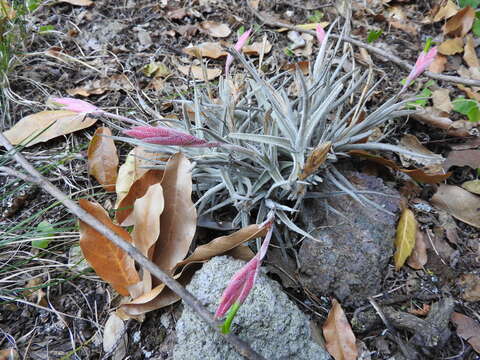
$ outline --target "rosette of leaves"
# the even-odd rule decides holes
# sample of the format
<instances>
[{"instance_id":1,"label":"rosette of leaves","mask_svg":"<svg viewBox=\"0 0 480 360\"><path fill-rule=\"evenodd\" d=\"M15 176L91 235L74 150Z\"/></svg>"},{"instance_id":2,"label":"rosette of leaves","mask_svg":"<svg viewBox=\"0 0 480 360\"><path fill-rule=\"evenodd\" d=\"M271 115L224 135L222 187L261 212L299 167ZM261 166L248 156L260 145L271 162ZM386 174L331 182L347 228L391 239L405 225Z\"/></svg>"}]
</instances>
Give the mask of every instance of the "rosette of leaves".
<instances>
[{"instance_id":1,"label":"rosette of leaves","mask_svg":"<svg viewBox=\"0 0 480 360\"><path fill-rule=\"evenodd\" d=\"M404 109L404 104L412 100L398 101L398 96L393 97L374 109L367 109L366 102L381 82L368 86L371 78L369 71L362 73L362 69L344 70L349 60L349 53L339 55L343 42L330 43L328 33L307 76L297 68L294 72L288 71L269 77L261 73L239 52L232 50L232 55L243 65L247 74L242 82L235 82L229 77L220 80L215 99L209 86L204 89L194 88L194 100L184 99L175 101L183 108L183 121L164 123L206 140L220 142L222 146L212 147L185 147L181 149L195 164L193 173L199 197L197 203L200 214L212 213L229 206L236 210L232 224L245 226L263 220L270 209L274 208L277 216L288 228L304 236L312 237L292 221L305 197L327 197L332 194L321 194L315 191L315 185L323 181L330 181L342 192L348 194L357 201L374 206L378 206L360 192L336 169L335 164L343 158L349 158L349 150L383 150L413 155L407 150L395 145L368 140L374 129L393 119L411 114L415 111ZM156 145L129 138L121 137L120 139L156 152L173 153L178 152L178 147ZM163 167L163 163L159 162L151 166Z\"/></svg>"}]
</instances>

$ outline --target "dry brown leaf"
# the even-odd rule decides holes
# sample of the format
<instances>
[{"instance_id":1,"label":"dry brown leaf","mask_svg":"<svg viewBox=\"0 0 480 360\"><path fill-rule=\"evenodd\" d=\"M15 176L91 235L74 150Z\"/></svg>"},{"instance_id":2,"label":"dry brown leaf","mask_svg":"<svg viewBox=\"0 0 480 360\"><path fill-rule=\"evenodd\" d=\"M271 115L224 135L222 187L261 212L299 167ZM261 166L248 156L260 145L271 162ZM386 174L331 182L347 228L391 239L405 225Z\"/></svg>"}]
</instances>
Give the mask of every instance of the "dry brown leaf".
<instances>
[{"instance_id":1,"label":"dry brown leaf","mask_svg":"<svg viewBox=\"0 0 480 360\"><path fill-rule=\"evenodd\" d=\"M457 186L441 184L431 200L431 203L437 207L446 211L455 218L475 227L480 229L480 197L473 194Z\"/></svg>"},{"instance_id":2,"label":"dry brown leaf","mask_svg":"<svg viewBox=\"0 0 480 360\"><path fill-rule=\"evenodd\" d=\"M473 37L469 34L466 38L464 50L464 55L463 57L465 61L469 67L478 67L480 66L480 62L476 54L475 45Z\"/></svg>"},{"instance_id":3,"label":"dry brown leaf","mask_svg":"<svg viewBox=\"0 0 480 360\"><path fill-rule=\"evenodd\" d=\"M343 310L341 306L336 299L333 299L332 306L327 319L323 326L323 334L325 339L327 351L333 356L335 360L356 360L358 353L356 343L356 339L354 334Z\"/></svg>"},{"instance_id":4,"label":"dry brown leaf","mask_svg":"<svg viewBox=\"0 0 480 360\"><path fill-rule=\"evenodd\" d=\"M475 194L480 195L480 180L478 179L475 180L467 181L462 184L462 188L463 188L470 192Z\"/></svg>"},{"instance_id":5,"label":"dry brown leaf","mask_svg":"<svg viewBox=\"0 0 480 360\"><path fill-rule=\"evenodd\" d=\"M254 224L241 229L229 235L219 237L204 245L197 247L193 253L186 259L177 263L175 268L179 268L190 263L197 262L204 262L215 256L222 255L248 241L265 235L266 229Z\"/></svg>"},{"instance_id":6,"label":"dry brown leaf","mask_svg":"<svg viewBox=\"0 0 480 360\"><path fill-rule=\"evenodd\" d=\"M448 135L460 137L465 137L470 135L469 129L470 128L466 126L460 127L455 126L455 122L450 119L450 118L443 116L435 111L430 107L426 107L423 111L413 114L412 117L417 120L434 127L445 130Z\"/></svg>"},{"instance_id":7,"label":"dry brown leaf","mask_svg":"<svg viewBox=\"0 0 480 360\"><path fill-rule=\"evenodd\" d=\"M477 353L480 353L480 323L477 321L465 315L455 312L453 312L451 319L457 329L456 331L459 336L468 342Z\"/></svg>"},{"instance_id":8,"label":"dry brown leaf","mask_svg":"<svg viewBox=\"0 0 480 360\"><path fill-rule=\"evenodd\" d=\"M472 90L472 89L461 84L456 84L456 85L460 90L465 92L468 98L473 99L480 102L480 93L477 92Z\"/></svg>"},{"instance_id":9,"label":"dry brown leaf","mask_svg":"<svg viewBox=\"0 0 480 360\"><path fill-rule=\"evenodd\" d=\"M426 166L428 166L436 164L440 164L444 162L444 158L440 155L433 153L422 144L420 142L417 137L411 134L405 134L400 141L400 145L405 148L415 153L427 156L429 156L429 158L418 156L413 155L401 154L402 164L404 166L409 166L409 163L404 161L404 159L412 160L417 163Z\"/></svg>"},{"instance_id":10,"label":"dry brown leaf","mask_svg":"<svg viewBox=\"0 0 480 360\"><path fill-rule=\"evenodd\" d=\"M305 179L316 171L325 161L327 157L329 151L331 147L331 142L327 142L316 147L308 157L306 161L305 165L299 177L302 181Z\"/></svg>"},{"instance_id":11,"label":"dry brown leaf","mask_svg":"<svg viewBox=\"0 0 480 360\"><path fill-rule=\"evenodd\" d=\"M462 294L461 295L463 299L469 302L475 302L480 301L480 275L476 274L462 274L459 278L456 283Z\"/></svg>"},{"instance_id":12,"label":"dry brown leaf","mask_svg":"<svg viewBox=\"0 0 480 360\"><path fill-rule=\"evenodd\" d=\"M94 3L93 2L92 0L59 0L59 2L66 3L73 5L80 6L90 6Z\"/></svg>"},{"instance_id":13,"label":"dry brown leaf","mask_svg":"<svg viewBox=\"0 0 480 360\"><path fill-rule=\"evenodd\" d=\"M423 267L427 262L428 259L427 254L427 244L426 244L423 232L417 230L415 238L415 245L413 250L407 261L407 264L414 269L417 270L423 269Z\"/></svg>"},{"instance_id":14,"label":"dry brown leaf","mask_svg":"<svg viewBox=\"0 0 480 360\"><path fill-rule=\"evenodd\" d=\"M138 283L140 279L135 267L134 260L120 248L90 226L80 220L79 224L80 238L80 246L85 258L99 276L113 286L118 293L125 296L129 295L128 287ZM113 224L109 217L107 212L98 204L89 201L85 199L80 199L79 204L82 208L127 242L131 243L132 241L129 233L118 225Z\"/></svg>"},{"instance_id":15,"label":"dry brown leaf","mask_svg":"<svg viewBox=\"0 0 480 360\"><path fill-rule=\"evenodd\" d=\"M110 129L105 127L99 127L96 131L90 142L88 149L88 171L103 187L106 191L113 192L115 191L115 186L117 178L117 174L119 161L116 147L112 138L106 136L112 136Z\"/></svg>"},{"instance_id":16,"label":"dry brown leaf","mask_svg":"<svg viewBox=\"0 0 480 360\"><path fill-rule=\"evenodd\" d=\"M442 42L438 47L438 51L440 54L447 55L452 55L463 52L464 48L464 43L462 38L459 37L451 39L448 39Z\"/></svg>"},{"instance_id":17,"label":"dry brown leaf","mask_svg":"<svg viewBox=\"0 0 480 360\"><path fill-rule=\"evenodd\" d=\"M446 171L450 169L450 167L455 166L468 166L474 169L480 168L480 150L454 150L449 153L443 167Z\"/></svg>"},{"instance_id":18,"label":"dry brown leaf","mask_svg":"<svg viewBox=\"0 0 480 360\"><path fill-rule=\"evenodd\" d=\"M190 76L191 73L195 79L205 81L203 74L203 71L201 66L185 66L181 65L177 67L182 74L189 76ZM221 69L217 68L208 68L206 69L207 75L207 80L212 80L216 78L221 75L222 71Z\"/></svg>"},{"instance_id":19,"label":"dry brown leaf","mask_svg":"<svg viewBox=\"0 0 480 360\"><path fill-rule=\"evenodd\" d=\"M420 316L425 316L429 313L431 306L427 304L423 304L422 308L418 309L412 309L407 311L411 314L412 314Z\"/></svg>"},{"instance_id":20,"label":"dry brown leaf","mask_svg":"<svg viewBox=\"0 0 480 360\"><path fill-rule=\"evenodd\" d=\"M272 44L267 40L265 43L265 47L263 42L256 42L250 45L246 45L242 48L242 52L245 54L252 55L259 55L263 52L264 54L268 54L271 50L272 48Z\"/></svg>"},{"instance_id":21,"label":"dry brown leaf","mask_svg":"<svg viewBox=\"0 0 480 360\"><path fill-rule=\"evenodd\" d=\"M475 11L472 7L468 6L457 12L453 17L452 17L447 21L443 28L444 34L448 36L459 37L463 38L470 30L473 24L475 17Z\"/></svg>"},{"instance_id":22,"label":"dry brown leaf","mask_svg":"<svg viewBox=\"0 0 480 360\"><path fill-rule=\"evenodd\" d=\"M46 294L43 290L41 286L44 282L41 277L34 277L29 280L25 286L26 289L22 293L29 301L42 306L48 306L46 299Z\"/></svg>"},{"instance_id":23,"label":"dry brown leaf","mask_svg":"<svg viewBox=\"0 0 480 360\"><path fill-rule=\"evenodd\" d=\"M446 64L448 60L446 56L439 54L437 54L437 55L429 67L429 71L436 73L442 73L445 69Z\"/></svg>"},{"instance_id":24,"label":"dry brown leaf","mask_svg":"<svg viewBox=\"0 0 480 360\"><path fill-rule=\"evenodd\" d=\"M26 116L19 121L10 129L2 134L14 145L22 144L29 147L39 143L47 141L54 138L87 128L93 125L97 120L76 112L64 110L54 110L50 111L44 111ZM29 142L26 142L30 139L34 139Z\"/></svg>"},{"instance_id":25,"label":"dry brown leaf","mask_svg":"<svg viewBox=\"0 0 480 360\"><path fill-rule=\"evenodd\" d=\"M437 89L432 92L432 99L434 108L435 108L446 113L450 113L452 111L453 107L450 98L449 93L451 92L447 89Z\"/></svg>"},{"instance_id":26,"label":"dry brown leaf","mask_svg":"<svg viewBox=\"0 0 480 360\"><path fill-rule=\"evenodd\" d=\"M308 75L309 74L309 70L310 62L308 61L301 61L299 62L290 64L286 64L280 69L295 72L298 66L304 75Z\"/></svg>"},{"instance_id":27,"label":"dry brown leaf","mask_svg":"<svg viewBox=\"0 0 480 360\"><path fill-rule=\"evenodd\" d=\"M173 20L178 20L183 19L186 15L187 17L187 12L185 8L178 8L167 12L166 17Z\"/></svg>"},{"instance_id":28,"label":"dry brown leaf","mask_svg":"<svg viewBox=\"0 0 480 360\"><path fill-rule=\"evenodd\" d=\"M418 34L418 29L416 24L410 21L410 20L405 13L402 6L391 6L387 11L387 17L386 17L388 24L395 28L399 29L414 35Z\"/></svg>"},{"instance_id":29,"label":"dry brown leaf","mask_svg":"<svg viewBox=\"0 0 480 360\"><path fill-rule=\"evenodd\" d=\"M219 43L213 42L204 42L194 46L190 46L182 49L183 52L191 56L196 57L199 55L202 57L206 57L216 59L220 57L227 56L228 54Z\"/></svg>"},{"instance_id":30,"label":"dry brown leaf","mask_svg":"<svg viewBox=\"0 0 480 360\"><path fill-rule=\"evenodd\" d=\"M231 30L227 24L215 22L216 21L202 21L204 22L200 23L199 27L213 37L222 38L228 37L231 33Z\"/></svg>"},{"instance_id":31,"label":"dry brown leaf","mask_svg":"<svg viewBox=\"0 0 480 360\"><path fill-rule=\"evenodd\" d=\"M162 182L163 191L164 195L165 207L161 217L160 227L161 229L160 236L156 244L153 257L154 263L166 272L171 272L177 263L183 260L187 254L194 236L196 229L197 216L195 207L191 199L192 193L192 177L191 170L192 164L182 153L178 153L171 157L166 165Z\"/></svg>"},{"instance_id":32,"label":"dry brown leaf","mask_svg":"<svg viewBox=\"0 0 480 360\"><path fill-rule=\"evenodd\" d=\"M163 174L163 170L150 169L132 184L128 192L119 203L117 209L115 216L116 221L123 226L130 226L134 224L133 210L134 202L145 195L151 185L159 183L162 181Z\"/></svg>"},{"instance_id":33,"label":"dry brown leaf","mask_svg":"<svg viewBox=\"0 0 480 360\"><path fill-rule=\"evenodd\" d=\"M439 8L433 19L434 23L440 21L444 19L447 19L453 16L457 13L459 9L455 2L451 0L448 0L440 7Z\"/></svg>"},{"instance_id":34,"label":"dry brown leaf","mask_svg":"<svg viewBox=\"0 0 480 360\"><path fill-rule=\"evenodd\" d=\"M130 91L135 90L133 86L126 75L122 74L117 74L107 78L105 78L88 82L81 86L72 89L68 89L67 92L70 96L81 95L79 96L87 97L91 95L97 95L105 93L107 91L118 91L122 90L126 91Z\"/></svg>"},{"instance_id":35,"label":"dry brown leaf","mask_svg":"<svg viewBox=\"0 0 480 360\"><path fill-rule=\"evenodd\" d=\"M295 28L301 30L315 30L319 24L322 28L324 28L329 25L329 22L321 22L319 23L310 23L295 25ZM278 29L275 31L280 32L291 31L292 29L291 28L283 27Z\"/></svg>"},{"instance_id":36,"label":"dry brown leaf","mask_svg":"<svg viewBox=\"0 0 480 360\"><path fill-rule=\"evenodd\" d=\"M406 260L411 254L415 244L418 225L413 212L408 209L404 209L402 213L398 224L396 233L395 246L396 250L394 256L394 261L395 267L397 271L403 266Z\"/></svg>"},{"instance_id":37,"label":"dry brown leaf","mask_svg":"<svg viewBox=\"0 0 480 360\"><path fill-rule=\"evenodd\" d=\"M160 235L160 217L164 208L163 190L161 185L158 183L150 186L143 197L137 199L134 204L134 209L133 213L135 226L132 235L133 242L136 248L145 256L149 259L152 259L154 246ZM152 290L152 281L150 273L145 269L143 269L142 279L143 283L143 293Z\"/></svg>"}]
</instances>

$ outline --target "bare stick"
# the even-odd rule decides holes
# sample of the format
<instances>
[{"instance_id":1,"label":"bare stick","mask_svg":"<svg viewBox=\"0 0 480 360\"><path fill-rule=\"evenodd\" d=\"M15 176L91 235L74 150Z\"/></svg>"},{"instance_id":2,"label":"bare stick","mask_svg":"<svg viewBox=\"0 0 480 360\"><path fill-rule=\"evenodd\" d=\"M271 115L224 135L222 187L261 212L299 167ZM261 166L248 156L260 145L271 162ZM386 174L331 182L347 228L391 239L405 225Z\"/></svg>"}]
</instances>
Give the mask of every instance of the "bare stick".
<instances>
[{"instance_id":1,"label":"bare stick","mask_svg":"<svg viewBox=\"0 0 480 360\"><path fill-rule=\"evenodd\" d=\"M348 36L342 36L334 34L330 34L332 38L338 39L342 38L343 40L359 47L365 48L368 51L378 56L380 56L392 62L409 71L411 71L413 67L409 62L374 46L367 44L359 40L354 39ZM315 31L302 29L290 24L283 23L272 18L272 17L257 10L252 7L247 0L248 6L253 14L261 21L265 24L274 27L281 27L300 32L307 33L314 36L316 35ZM433 79L448 82L463 84L469 86L480 86L480 80L470 79L453 76L439 74L427 71L423 74Z\"/></svg>"},{"instance_id":2,"label":"bare stick","mask_svg":"<svg viewBox=\"0 0 480 360\"><path fill-rule=\"evenodd\" d=\"M221 323L215 319L211 313L189 292L179 283L163 271L146 257L141 254L138 250L115 233L94 217L84 210L59 189L39 173L20 153L16 152L13 146L4 135L0 132L0 145L3 145L7 150L12 152L12 155L16 162L22 166L25 171L31 175L31 180L63 204L68 210L82 221L93 228L127 253L139 264L160 280L169 288L177 294L189 306L213 329L222 335L228 342L232 344L239 353L248 359L257 360L266 360L256 352L245 342L233 334L222 334L220 330Z\"/></svg>"}]
</instances>

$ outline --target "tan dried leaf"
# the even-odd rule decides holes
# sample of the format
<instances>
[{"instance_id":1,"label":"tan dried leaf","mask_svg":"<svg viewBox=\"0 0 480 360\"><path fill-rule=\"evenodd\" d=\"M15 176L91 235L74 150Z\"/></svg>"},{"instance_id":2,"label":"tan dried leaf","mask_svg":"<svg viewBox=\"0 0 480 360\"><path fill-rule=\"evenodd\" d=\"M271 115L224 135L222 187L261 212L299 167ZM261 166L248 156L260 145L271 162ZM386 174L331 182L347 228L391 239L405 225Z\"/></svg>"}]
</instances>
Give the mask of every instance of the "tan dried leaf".
<instances>
[{"instance_id":1,"label":"tan dried leaf","mask_svg":"<svg viewBox=\"0 0 480 360\"><path fill-rule=\"evenodd\" d=\"M475 18L475 10L471 6L467 6L458 12L446 22L443 28L444 34L448 36L457 37L463 38L471 29Z\"/></svg>"},{"instance_id":2,"label":"tan dried leaf","mask_svg":"<svg viewBox=\"0 0 480 360\"><path fill-rule=\"evenodd\" d=\"M263 42L256 42L250 45L246 45L242 48L242 52L245 54L252 55L259 55L263 52L264 54L268 54L270 52L272 48L272 44L267 40L265 43L265 47Z\"/></svg>"},{"instance_id":3,"label":"tan dried leaf","mask_svg":"<svg viewBox=\"0 0 480 360\"><path fill-rule=\"evenodd\" d=\"M105 324L103 335L103 350L107 353L112 352L111 357L109 357L113 360L119 360L124 359L127 351L128 339L125 329L125 325L122 319L114 312L111 312Z\"/></svg>"},{"instance_id":4,"label":"tan dried leaf","mask_svg":"<svg viewBox=\"0 0 480 360\"><path fill-rule=\"evenodd\" d=\"M444 210L457 219L477 228L480 228L480 197L473 194L457 186L441 184L432 198L431 203L437 207Z\"/></svg>"},{"instance_id":5,"label":"tan dried leaf","mask_svg":"<svg viewBox=\"0 0 480 360\"><path fill-rule=\"evenodd\" d=\"M446 113L450 113L452 111L453 107L450 98L449 93L451 92L447 89L437 89L432 92L432 99L434 108L435 108Z\"/></svg>"},{"instance_id":6,"label":"tan dried leaf","mask_svg":"<svg viewBox=\"0 0 480 360\"><path fill-rule=\"evenodd\" d=\"M320 166L324 163L327 157L329 151L331 147L331 142L326 142L316 147L312 152L307 159L304 167L299 177L302 181L305 179L316 171L317 171Z\"/></svg>"},{"instance_id":7,"label":"tan dried leaf","mask_svg":"<svg viewBox=\"0 0 480 360\"><path fill-rule=\"evenodd\" d=\"M449 39L446 40L439 45L438 50L439 53L445 55L452 55L463 52L464 48L463 38L457 37L457 38Z\"/></svg>"},{"instance_id":8,"label":"tan dried leaf","mask_svg":"<svg viewBox=\"0 0 480 360\"><path fill-rule=\"evenodd\" d=\"M99 276L113 286L118 293L125 296L129 295L128 287L139 282L140 278L135 268L134 260L121 249L89 225L80 220L80 246L85 258ZM82 208L127 242L131 243L132 241L129 233L118 225L113 224L109 217L107 212L98 204L89 201L85 199L80 199L79 204Z\"/></svg>"},{"instance_id":9,"label":"tan dried leaf","mask_svg":"<svg viewBox=\"0 0 480 360\"><path fill-rule=\"evenodd\" d=\"M126 75L122 74L115 74L108 78L105 78L88 82L81 86L72 89L68 89L67 92L70 96L81 95L79 96L87 97L91 95L97 95L105 93L107 91L118 91L122 90L127 91L131 91L135 89L132 84Z\"/></svg>"},{"instance_id":10,"label":"tan dried leaf","mask_svg":"<svg viewBox=\"0 0 480 360\"><path fill-rule=\"evenodd\" d=\"M215 42L204 42L194 46L190 46L182 49L183 52L191 56L196 57L199 55L202 57L206 57L216 59L228 55L228 54L219 43Z\"/></svg>"},{"instance_id":11,"label":"tan dried leaf","mask_svg":"<svg viewBox=\"0 0 480 360\"><path fill-rule=\"evenodd\" d=\"M165 205L160 222L160 226L161 230L159 239L155 245L153 260L161 269L170 273L177 263L184 259L187 254L194 236L196 229L197 216L195 207L191 199L192 193L192 176L191 172L192 164L182 153L178 153L170 158L166 165L162 182Z\"/></svg>"},{"instance_id":12,"label":"tan dried leaf","mask_svg":"<svg viewBox=\"0 0 480 360\"><path fill-rule=\"evenodd\" d=\"M147 191L151 185L159 183L162 181L163 174L163 170L150 169L132 184L128 192L119 203L117 209L115 217L116 221L123 226L130 226L134 224L133 210L134 202L138 199L144 196Z\"/></svg>"},{"instance_id":13,"label":"tan dried leaf","mask_svg":"<svg viewBox=\"0 0 480 360\"><path fill-rule=\"evenodd\" d=\"M335 360L356 360L358 353L355 336L341 306L337 300L333 299L332 306L327 319L323 326L323 334L325 339L327 351L333 356Z\"/></svg>"},{"instance_id":14,"label":"tan dried leaf","mask_svg":"<svg viewBox=\"0 0 480 360\"><path fill-rule=\"evenodd\" d=\"M207 32L207 33L213 37L222 38L228 37L231 33L231 30L227 24L215 22L216 21L202 21L204 22L200 23L200 28Z\"/></svg>"},{"instance_id":15,"label":"tan dried leaf","mask_svg":"<svg viewBox=\"0 0 480 360\"><path fill-rule=\"evenodd\" d=\"M459 9L455 2L451 0L448 0L444 5L439 8L433 19L434 23L440 21L444 19L447 19L453 16L457 13Z\"/></svg>"},{"instance_id":16,"label":"tan dried leaf","mask_svg":"<svg viewBox=\"0 0 480 360\"><path fill-rule=\"evenodd\" d=\"M476 274L468 273L466 274L462 274L458 279L456 283L458 287L461 291L461 297L465 300L469 302L475 302L480 301L480 275Z\"/></svg>"},{"instance_id":17,"label":"tan dried leaf","mask_svg":"<svg viewBox=\"0 0 480 360\"><path fill-rule=\"evenodd\" d=\"M395 246L396 250L394 256L394 261L395 267L397 271L403 266L406 260L411 254L415 246L416 236L418 225L413 212L408 209L404 209L401 216L398 224L396 233Z\"/></svg>"},{"instance_id":18,"label":"tan dried leaf","mask_svg":"<svg viewBox=\"0 0 480 360\"><path fill-rule=\"evenodd\" d=\"M201 66L187 66L179 65L177 67L182 74L189 76L190 76L191 73L195 79L205 81L203 74L203 71ZM206 73L207 71L207 80L212 80L216 78L221 75L222 71L221 69L217 68L207 68Z\"/></svg>"},{"instance_id":19,"label":"tan dried leaf","mask_svg":"<svg viewBox=\"0 0 480 360\"><path fill-rule=\"evenodd\" d=\"M10 129L2 133L13 145L17 145L21 144L29 147L39 143L44 142L57 137L75 132L89 127L96 123L97 119L91 118L79 113L65 110L54 110L50 111L44 111L26 116L19 121Z\"/></svg>"},{"instance_id":20,"label":"tan dried leaf","mask_svg":"<svg viewBox=\"0 0 480 360\"><path fill-rule=\"evenodd\" d=\"M472 149L470 150L454 150L449 153L443 167L445 170L449 170L453 166L468 166L474 169L480 168L480 149Z\"/></svg>"},{"instance_id":21,"label":"tan dried leaf","mask_svg":"<svg viewBox=\"0 0 480 360\"><path fill-rule=\"evenodd\" d=\"M457 334L462 338L468 342L477 353L480 353L480 323L477 321L465 315L455 312L453 312L451 319L457 329Z\"/></svg>"},{"instance_id":22,"label":"tan dried leaf","mask_svg":"<svg viewBox=\"0 0 480 360\"><path fill-rule=\"evenodd\" d=\"M424 237L424 233L417 230L415 238L415 245L413 250L407 261L407 264L414 269L417 270L423 269L423 267L427 262L428 258L427 253L427 245Z\"/></svg>"},{"instance_id":23,"label":"tan dried leaf","mask_svg":"<svg viewBox=\"0 0 480 360\"><path fill-rule=\"evenodd\" d=\"M61 0L58 2L67 3L72 5L81 6L90 6L94 3L93 2L92 0Z\"/></svg>"},{"instance_id":24,"label":"tan dried leaf","mask_svg":"<svg viewBox=\"0 0 480 360\"><path fill-rule=\"evenodd\" d=\"M402 154L401 157L402 161L402 165L406 166L410 165L408 163L404 163L403 159L407 159L412 160L419 164L426 166L430 166L436 164L442 164L445 159L440 155L434 153L428 149L422 144L420 142L416 136L410 134L406 134L401 138L400 143L403 147L409 150L414 153L420 154L426 156L430 156L427 158L420 156Z\"/></svg>"},{"instance_id":25,"label":"tan dried leaf","mask_svg":"<svg viewBox=\"0 0 480 360\"><path fill-rule=\"evenodd\" d=\"M478 67L480 67L480 62L477 56L475 48L475 43L473 38L471 35L467 35L466 38L464 50L464 54L463 58L469 67L473 68Z\"/></svg>"},{"instance_id":26,"label":"tan dried leaf","mask_svg":"<svg viewBox=\"0 0 480 360\"><path fill-rule=\"evenodd\" d=\"M88 172L103 186L106 191L113 192L115 191L115 186L117 178L117 174L119 161L116 147L112 138L106 136L112 136L110 129L105 127L99 127L96 131L90 142L88 149Z\"/></svg>"},{"instance_id":27,"label":"tan dried leaf","mask_svg":"<svg viewBox=\"0 0 480 360\"><path fill-rule=\"evenodd\" d=\"M447 61L448 61L446 56L439 54L437 54L437 55L429 67L429 71L436 73L442 73L445 69L445 68Z\"/></svg>"}]
</instances>

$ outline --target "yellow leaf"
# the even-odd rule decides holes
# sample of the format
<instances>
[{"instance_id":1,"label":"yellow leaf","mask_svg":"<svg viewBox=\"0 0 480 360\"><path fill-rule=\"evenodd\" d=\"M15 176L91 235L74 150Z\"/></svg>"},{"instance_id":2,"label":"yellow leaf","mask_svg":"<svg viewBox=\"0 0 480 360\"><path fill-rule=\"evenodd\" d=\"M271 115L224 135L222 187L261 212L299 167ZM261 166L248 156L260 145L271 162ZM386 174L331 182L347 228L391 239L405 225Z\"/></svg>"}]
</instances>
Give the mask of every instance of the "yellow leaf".
<instances>
[{"instance_id":1,"label":"yellow leaf","mask_svg":"<svg viewBox=\"0 0 480 360\"><path fill-rule=\"evenodd\" d=\"M329 22L322 22L318 23L311 23L295 25L295 29L296 28L303 30L314 30L316 29L317 25L321 25L322 28L324 28L329 25ZM281 28L276 31L278 32L283 32L291 30L292 29L286 28Z\"/></svg>"},{"instance_id":2,"label":"yellow leaf","mask_svg":"<svg viewBox=\"0 0 480 360\"><path fill-rule=\"evenodd\" d=\"M394 255L394 262L396 270L399 270L404 264L406 260L410 255L415 245L416 235L418 225L413 213L410 209L405 209L402 213L398 225L396 235L395 243L396 251Z\"/></svg>"}]
</instances>

